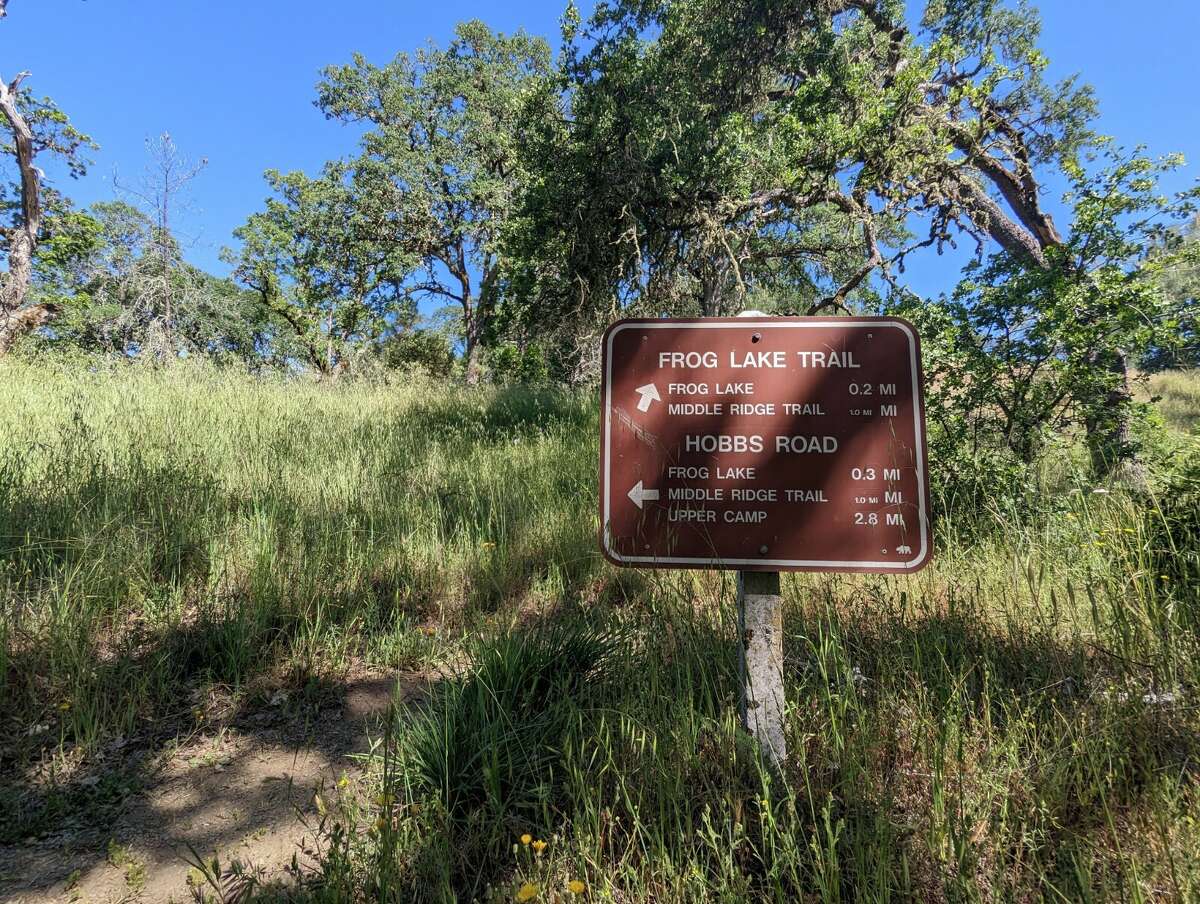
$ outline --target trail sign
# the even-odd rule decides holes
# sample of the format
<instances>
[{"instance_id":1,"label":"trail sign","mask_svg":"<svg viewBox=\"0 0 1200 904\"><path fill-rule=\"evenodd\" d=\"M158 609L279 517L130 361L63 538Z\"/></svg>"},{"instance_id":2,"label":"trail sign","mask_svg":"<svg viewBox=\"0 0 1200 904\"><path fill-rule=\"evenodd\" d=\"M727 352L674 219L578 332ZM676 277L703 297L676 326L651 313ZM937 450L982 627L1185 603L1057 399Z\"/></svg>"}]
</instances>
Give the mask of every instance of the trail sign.
<instances>
[{"instance_id":1,"label":"trail sign","mask_svg":"<svg viewBox=\"0 0 1200 904\"><path fill-rule=\"evenodd\" d=\"M913 327L901 319L865 317L734 318L625 320L613 325L602 339L601 548L618 565L638 567L723 568L751 571L801 570L900 573L916 571L927 562L931 551L924 417L919 344Z\"/></svg>"}]
</instances>

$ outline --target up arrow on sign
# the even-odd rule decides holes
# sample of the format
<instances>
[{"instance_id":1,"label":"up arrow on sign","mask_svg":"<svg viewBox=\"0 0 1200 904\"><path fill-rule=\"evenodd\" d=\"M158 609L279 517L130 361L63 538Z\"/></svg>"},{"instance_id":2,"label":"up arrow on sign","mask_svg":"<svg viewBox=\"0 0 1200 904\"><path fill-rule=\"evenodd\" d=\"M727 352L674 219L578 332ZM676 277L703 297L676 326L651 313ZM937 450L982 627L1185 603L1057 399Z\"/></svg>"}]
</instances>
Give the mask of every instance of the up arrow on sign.
<instances>
[{"instance_id":1,"label":"up arrow on sign","mask_svg":"<svg viewBox=\"0 0 1200 904\"><path fill-rule=\"evenodd\" d=\"M636 388L635 392L641 396L637 406L638 410L644 412L648 411L653 401L661 401L661 397L655 384L651 383Z\"/></svg>"},{"instance_id":2,"label":"up arrow on sign","mask_svg":"<svg viewBox=\"0 0 1200 904\"><path fill-rule=\"evenodd\" d=\"M642 481L639 480L629 492L627 495L639 509L643 509L643 501L654 501L659 499L659 491L656 489L644 489Z\"/></svg>"}]
</instances>

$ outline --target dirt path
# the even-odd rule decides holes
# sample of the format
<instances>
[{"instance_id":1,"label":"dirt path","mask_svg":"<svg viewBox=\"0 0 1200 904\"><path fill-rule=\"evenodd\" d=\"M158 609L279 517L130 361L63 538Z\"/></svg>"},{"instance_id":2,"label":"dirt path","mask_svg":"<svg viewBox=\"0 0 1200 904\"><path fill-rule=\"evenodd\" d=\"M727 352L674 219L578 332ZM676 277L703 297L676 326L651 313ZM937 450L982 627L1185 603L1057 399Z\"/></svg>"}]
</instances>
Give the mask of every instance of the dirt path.
<instances>
[{"instance_id":1,"label":"dirt path","mask_svg":"<svg viewBox=\"0 0 1200 904\"><path fill-rule=\"evenodd\" d=\"M278 878L293 858L318 822L313 796L318 789L334 787L343 773L353 779L362 773L354 754L366 751L368 734L376 735L395 691L399 699L412 699L427 685L421 676L363 678L344 685L336 703L322 706L311 718L292 718L279 698L276 707L246 714L197 734L165 757L146 780L142 789L108 825L87 825L19 845L0 847L0 900L14 904L152 902L184 902L193 899L187 883L189 847L209 859L217 853L224 865L234 859Z\"/></svg>"}]
</instances>

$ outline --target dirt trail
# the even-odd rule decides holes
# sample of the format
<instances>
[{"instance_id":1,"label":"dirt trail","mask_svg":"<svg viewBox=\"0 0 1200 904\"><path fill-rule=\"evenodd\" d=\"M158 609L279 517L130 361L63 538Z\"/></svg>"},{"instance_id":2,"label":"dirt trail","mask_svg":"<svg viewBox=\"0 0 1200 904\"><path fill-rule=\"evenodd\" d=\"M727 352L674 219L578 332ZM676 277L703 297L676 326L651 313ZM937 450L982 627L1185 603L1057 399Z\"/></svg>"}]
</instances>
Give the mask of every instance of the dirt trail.
<instances>
[{"instance_id":1,"label":"dirt trail","mask_svg":"<svg viewBox=\"0 0 1200 904\"><path fill-rule=\"evenodd\" d=\"M145 779L143 788L111 823L63 832L26 844L0 847L0 901L14 904L151 902L192 901L187 883L189 847L209 859L216 852L224 865L233 859L262 869L267 877L280 876L297 853L318 820L313 795L321 787L333 788L343 773L355 778L362 770L353 755L367 750L368 733L376 735L395 691L401 700L418 696L426 685L422 676L369 677L344 684L337 704L323 706L312 719L293 719L270 709L241 715L185 742Z\"/></svg>"}]
</instances>

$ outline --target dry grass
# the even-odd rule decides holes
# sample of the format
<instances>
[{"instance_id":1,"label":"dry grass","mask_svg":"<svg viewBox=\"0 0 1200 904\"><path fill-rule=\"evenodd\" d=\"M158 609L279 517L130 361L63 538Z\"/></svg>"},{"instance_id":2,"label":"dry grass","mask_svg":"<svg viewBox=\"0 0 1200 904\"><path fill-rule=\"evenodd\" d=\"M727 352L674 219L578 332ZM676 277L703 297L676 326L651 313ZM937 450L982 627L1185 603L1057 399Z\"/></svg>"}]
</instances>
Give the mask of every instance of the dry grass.
<instances>
[{"instance_id":1,"label":"dry grass","mask_svg":"<svg viewBox=\"0 0 1200 904\"><path fill-rule=\"evenodd\" d=\"M1176 429L1193 433L1200 432L1200 371L1170 371L1153 374L1149 376L1149 395L1158 398L1157 406L1168 424Z\"/></svg>"}]
</instances>

